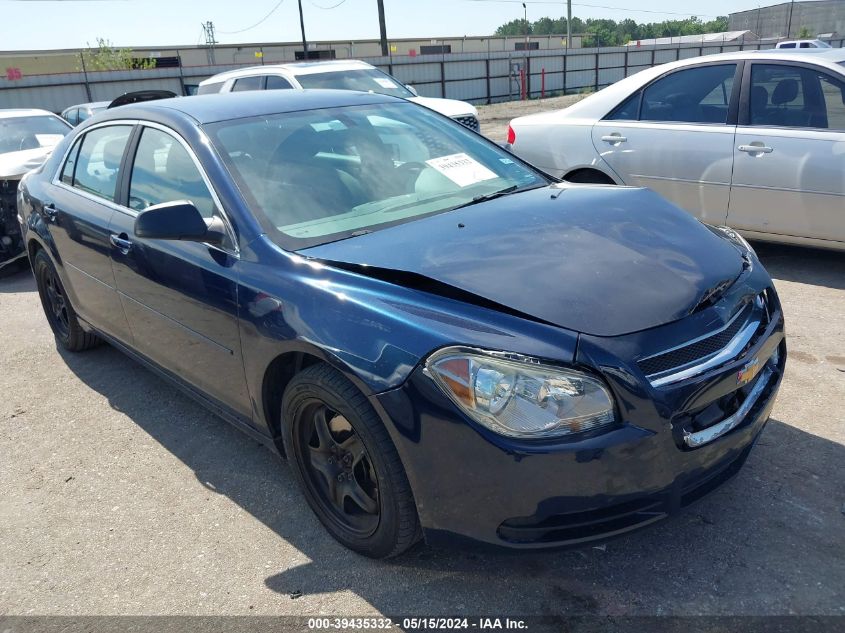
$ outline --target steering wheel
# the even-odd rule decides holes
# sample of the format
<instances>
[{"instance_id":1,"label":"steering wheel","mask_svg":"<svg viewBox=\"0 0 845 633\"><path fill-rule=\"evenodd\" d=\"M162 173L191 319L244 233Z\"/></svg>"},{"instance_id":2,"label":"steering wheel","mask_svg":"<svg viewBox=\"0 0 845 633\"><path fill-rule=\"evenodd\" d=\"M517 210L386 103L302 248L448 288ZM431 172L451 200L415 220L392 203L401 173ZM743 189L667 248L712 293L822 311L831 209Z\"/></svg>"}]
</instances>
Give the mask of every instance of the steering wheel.
<instances>
[{"instance_id":1,"label":"steering wheel","mask_svg":"<svg viewBox=\"0 0 845 633\"><path fill-rule=\"evenodd\" d=\"M425 163L413 161L409 161L397 167L395 172L401 180L403 189L413 192L415 183L422 171L428 167Z\"/></svg>"}]
</instances>

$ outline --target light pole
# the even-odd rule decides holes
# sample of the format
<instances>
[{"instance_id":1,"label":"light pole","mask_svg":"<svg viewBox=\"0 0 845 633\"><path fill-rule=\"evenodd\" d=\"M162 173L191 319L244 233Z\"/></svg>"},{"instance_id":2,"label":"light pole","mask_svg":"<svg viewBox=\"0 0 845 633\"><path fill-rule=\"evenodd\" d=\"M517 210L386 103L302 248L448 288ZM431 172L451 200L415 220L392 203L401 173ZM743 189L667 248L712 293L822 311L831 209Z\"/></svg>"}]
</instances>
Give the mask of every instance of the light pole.
<instances>
[{"instance_id":1,"label":"light pole","mask_svg":"<svg viewBox=\"0 0 845 633\"><path fill-rule=\"evenodd\" d=\"M525 39L525 50L528 51L529 33L529 28L527 20L527 6L525 2L523 2L522 5L524 9L524 17Z\"/></svg>"},{"instance_id":2,"label":"light pole","mask_svg":"<svg viewBox=\"0 0 845 633\"><path fill-rule=\"evenodd\" d=\"M525 43L524 46L524 58L522 88L523 99L527 98L528 68L529 42L529 28L527 18L527 6L524 1L522 5L524 9Z\"/></svg>"}]
</instances>

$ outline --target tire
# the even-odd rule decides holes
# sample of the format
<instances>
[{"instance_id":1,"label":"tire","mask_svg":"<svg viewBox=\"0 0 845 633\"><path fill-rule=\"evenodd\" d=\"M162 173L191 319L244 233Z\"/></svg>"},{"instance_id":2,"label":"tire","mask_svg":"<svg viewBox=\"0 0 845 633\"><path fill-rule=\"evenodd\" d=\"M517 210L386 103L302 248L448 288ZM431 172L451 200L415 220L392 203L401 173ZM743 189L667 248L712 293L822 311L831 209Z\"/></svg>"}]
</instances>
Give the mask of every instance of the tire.
<instances>
[{"instance_id":1,"label":"tire","mask_svg":"<svg viewBox=\"0 0 845 633\"><path fill-rule=\"evenodd\" d=\"M70 302L53 263L44 250L38 250L33 261L33 268L39 294L44 312L56 338L62 347L69 351L76 352L87 350L100 344L101 340L95 334L86 332L81 326Z\"/></svg>"},{"instance_id":2,"label":"tire","mask_svg":"<svg viewBox=\"0 0 845 633\"><path fill-rule=\"evenodd\" d=\"M346 547L371 558L388 558L404 552L420 539L421 532L411 489L397 452L385 428L365 397L350 381L329 365L320 362L295 375L284 392L282 406L282 435L285 451L308 504L332 536Z\"/></svg>"},{"instance_id":3,"label":"tire","mask_svg":"<svg viewBox=\"0 0 845 633\"><path fill-rule=\"evenodd\" d=\"M603 173L593 169L579 169L567 174L564 178L564 180L569 182L585 184L598 184L615 185L614 181L609 177Z\"/></svg>"}]
</instances>

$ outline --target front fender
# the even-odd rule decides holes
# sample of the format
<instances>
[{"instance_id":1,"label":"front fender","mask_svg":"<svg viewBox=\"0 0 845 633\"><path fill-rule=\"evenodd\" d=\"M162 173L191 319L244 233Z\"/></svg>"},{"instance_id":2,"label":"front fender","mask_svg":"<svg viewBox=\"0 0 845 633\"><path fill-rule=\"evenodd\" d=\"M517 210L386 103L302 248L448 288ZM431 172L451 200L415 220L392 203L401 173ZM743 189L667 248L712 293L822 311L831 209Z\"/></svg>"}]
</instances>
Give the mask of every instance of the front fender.
<instances>
[{"instance_id":1,"label":"front fender","mask_svg":"<svg viewBox=\"0 0 845 633\"><path fill-rule=\"evenodd\" d=\"M501 313L497 311L325 265L283 251L262 237L242 252L240 282L238 291L239 317L246 378L254 400L261 396L268 367L281 355L296 352L307 353L335 366L368 396L401 386L419 363L437 348L455 344L514 352L564 363L573 361L578 335L563 329Z\"/></svg>"}]
</instances>

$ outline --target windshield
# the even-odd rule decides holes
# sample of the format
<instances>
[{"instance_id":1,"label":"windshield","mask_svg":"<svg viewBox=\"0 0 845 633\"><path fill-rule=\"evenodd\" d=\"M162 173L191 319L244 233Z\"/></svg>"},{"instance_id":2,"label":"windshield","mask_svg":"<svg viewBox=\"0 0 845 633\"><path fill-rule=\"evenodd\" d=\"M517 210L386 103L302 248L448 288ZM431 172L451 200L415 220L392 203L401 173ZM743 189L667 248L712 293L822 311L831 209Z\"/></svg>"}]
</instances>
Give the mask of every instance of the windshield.
<instances>
[{"instance_id":1,"label":"windshield","mask_svg":"<svg viewBox=\"0 0 845 633\"><path fill-rule=\"evenodd\" d=\"M377 69L367 69L335 71L301 75L296 75L296 79L304 89L330 89L353 90L378 93L403 98L410 98L414 96L407 88L390 76Z\"/></svg>"},{"instance_id":2,"label":"windshield","mask_svg":"<svg viewBox=\"0 0 845 633\"><path fill-rule=\"evenodd\" d=\"M545 177L475 133L423 107L410 103L385 103L374 105L331 108L215 123L206 128L245 197L284 248L294 250L349 237L458 207L504 190L517 191L549 184Z\"/></svg>"},{"instance_id":3,"label":"windshield","mask_svg":"<svg viewBox=\"0 0 845 633\"><path fill-rule=\"evenodd\" d=\"M72 129L63 120L54 116L38 115L4 118L0 118L0 153L14 152L45 147L53 147Z\"/></svg>"}]
</instances>

